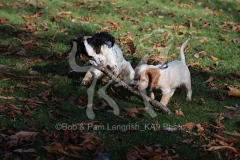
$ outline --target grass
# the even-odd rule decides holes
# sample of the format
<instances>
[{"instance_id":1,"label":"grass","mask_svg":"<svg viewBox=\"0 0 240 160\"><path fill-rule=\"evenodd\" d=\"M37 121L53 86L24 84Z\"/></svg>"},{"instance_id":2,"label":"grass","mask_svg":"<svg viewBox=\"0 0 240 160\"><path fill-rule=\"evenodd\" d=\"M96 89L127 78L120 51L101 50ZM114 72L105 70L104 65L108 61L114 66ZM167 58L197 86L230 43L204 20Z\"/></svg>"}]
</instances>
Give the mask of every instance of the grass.
<instances>
[{"instance_id":1,"label":"grass","mask_svg":"<svg viewBox=\"0 0 240 160\"><path fill-rule=\"evenodd\" d=\"M239 70L239 40L235 44L231 40L240 36L238 32L230 27L226 30L217 27L225 22L239 23L239 2L231 0L225 1L204 1L196 2L190 7L183 7L182 4L190 4L188 0L177 3L173 1L109 1L105 0L98 6L99 1L90 1L82 2L53 0L49 1L15 1L3 0L0 4L0 18L6 18L9 22L0 24L0 51L1 55L0 64L4 66L1 70L0 88L5 89L0 96L14 96L15 100L0 99L1 103L12 103L24 110L33 111L33 116L19 115L10 116L8 112L2 112L0 118L0 131L8 135L10 129L15 132L29 130L29 126L35 126L35 131L40 132L45 128L53 132L57 123L73 124L88 120L85 110L77 107L78 103L69 102L68 96L72 95L79 98L86 95L88 88L74 83L74 79L85 76L81 72L69 78L67 74L69 66L68 62L63 56L58 59L47 59L34 63L27 63L28 60L34 60L57 53L63 55L68 49L64 42L83 33L89 35L106 28L116 39L127 59L133 61L132 57L128 52L128 47L124 42L130 41L130 35L136 48L136 52L133 57L142 57L152 52L157 55L163 54L157 50L149 51L143 47L150 47L157 41L169 40L160 32L154 33L158 29L167 30L173 37L171 42L172 46L168 52L168 56L177 55L167 60L179 59L179 51L174 48L180 46L188 37L192 37L186 56L188 64L200 62L203 67L198 66L190 67L193 92L193 102L185 102L185 92L178 90L172 98L168 106L172 111L181 109L185 117L157 113L157 117L152 118L144 111L141 116L133 117L123 116L119 117L113 114L111 108L108 107L100 111L95 111L95 120L104 126L138 124L143 131L132 131L124 133L113 130L85 130L103 139L106 144L106 151L111 159L125 159L126 152L130 149L141 144L151 145L157 142L167 148L171 148L172 143L182 146L175 151L181 156L190 159L197 159L202 151L198 148L193 148L189 145L181 144L182 140L187 139L178 132L169 132L161 130L164 124L175 125L180 125L190 122L205 124L213 123L220 113L226 113L230 112L223 106L233 106L239 103L239 98L228 96L227 91L222 85L234 86L239 89L239 78L234 77L231 73ZM111 86L122 98L113 94L110 89L106 90L118 105L122 114L124 108L145 107L142 102L122 89L113 85ZM33 81L11 77L4 73L12 73L18 76L26 76L30 67L37 71L42 80L51 83L51 87L43 85L38 81ZM223 122L227 131L239 131L239 115ZM19 97L43 100L44 105L33 110L24 102L19 100ZM34 145L38 155L42 158L46 156L46 152L41 146L51 145L49 141L40 140ZM22 48L26 49L27 55L19 56L14 54L4 55L7 51L2 48L11 45L10 51L18 51ZM50 99L45 100L37 95L47 90L51 90L51 96L62 100L58 102ZM162 127L158 132L144 128L146 124L152 124L156 122ZM214 82L216 89L211 89L204 82L211 76L218 78ZM188 26L190 22L191 18L192 27L174 30L165 28L167 26L177 26L181 24ZM36 90L15 87L19 83L26 85L32 84L36 86ZM35 24L36 32L26 32L20 29L29 27L29 23ZM97 107L104 100L95 92L94 97L94 103ZM204 143L196 136L190 133L189 137L194 139L199 144ZM59 18L59 13L71 11L71 15L66 15L65 18ZM201 51L206 51L206 55L197 58L193 55ZM217 65L217 67L207 72L203 72L202 68ZM143 45L141 39L148 34L152 34ZM32 44L24 46L20 43L33 40ZM202 43L198 42L206 36L208 42ZM206 135L211 135L214 130L205 130ZM99 82L96 87L96 91L104 85ZM30 18L36 13L43 13L35 18ZM210 23L208 27L200 28L205 23ZM218 61L212 61L211 56L217 57ZM112 27L113 22L117 24L118 29ZM205 110L214 110L216 113L210 113ZM195 50L196 46L200 46L200 50ZM29 17L24 22L23 16ZM124 43L118 40L123 37ZM12 94L9 90L14 86ZM117 136L119 141L113 141ZM133 67L138 64L133 62ZM110 24L105 20L111 20ZM219 39L225 37L224 41ZM201 99L205 101L203 105Z\"/></svg>"}]
</instances>

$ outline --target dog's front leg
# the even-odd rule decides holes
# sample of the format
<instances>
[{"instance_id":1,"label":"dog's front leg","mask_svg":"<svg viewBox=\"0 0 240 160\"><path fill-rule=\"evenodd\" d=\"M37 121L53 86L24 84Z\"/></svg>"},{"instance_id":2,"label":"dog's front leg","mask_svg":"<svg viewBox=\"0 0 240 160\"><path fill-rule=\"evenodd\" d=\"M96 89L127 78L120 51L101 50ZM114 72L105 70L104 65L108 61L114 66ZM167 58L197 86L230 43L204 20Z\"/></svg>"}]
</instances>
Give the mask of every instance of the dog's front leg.
<instances>
[{"instance_id":1,"label":"dog's front leg","mask_svg":"<svg viewBox=\"0 0 240 160\"><path fill-rule=\"evenodd\" d=\"M155 96L153 92L151 91L150 93L150 97L154 100L155 100Z\"/></svg>"},{"instance_id":2,"label":"dog's front leg","mask_svg":"<svg viewBox=\"0 0 240 160\"><path fill-rule=\"evenodd\" d=\"M102 72L97 69L93 67L85 74L85 75L83 79L81 84L83 85L87 85L91 82L93 78L93 74L96 76L94 77L98 79L104 74Z\"/></svg>"},{"instance_id":3,"label":"dog's front leg","mask_svg":"<svg viewBox=\"0 0 240 160\"><path fill-rule=\"evenodd\" d=\"M119 73L119 69L117 65L118 64L112 63L108 64L107 65L107 66L114 75L117 76Z\"/></svg>"},{"instance_id":4,"label":"dog's front leg","mask_svg":"<svg viewBox=\"0 0 240 160\"><path fill-rule=\"evenodd\" d=\"M117 62L117 56L116 58L112 52L106 52L109 53L105 55L106 59L106 66L110 69L112 73L116 76L119 74L120 67Z\"/></svg>"},{"instance_id":5,"label":"dog's front leg","mask_svg":"<svg viewBox=\"0 0 240 160\"><path fill-rule=\"evenodd\" d=\"M90 83L92 80L93 76L91 72L89 70L85 75L81 83L81 85L85 85L83 86L90 84Z\"/></svg>"},{"instance_id":6,"label":"dog's front leg","mask_svg":"<svg viewBox=\"0 0 240 160\"><path fill-rule=\"evenodd\" d=\"M172 89L165 89L167 90L163 90L162 93L163 94L160 102L164 105L166 106L168 103L170 99L172 91L170 90Z\"/></svg>"}]
</instances>

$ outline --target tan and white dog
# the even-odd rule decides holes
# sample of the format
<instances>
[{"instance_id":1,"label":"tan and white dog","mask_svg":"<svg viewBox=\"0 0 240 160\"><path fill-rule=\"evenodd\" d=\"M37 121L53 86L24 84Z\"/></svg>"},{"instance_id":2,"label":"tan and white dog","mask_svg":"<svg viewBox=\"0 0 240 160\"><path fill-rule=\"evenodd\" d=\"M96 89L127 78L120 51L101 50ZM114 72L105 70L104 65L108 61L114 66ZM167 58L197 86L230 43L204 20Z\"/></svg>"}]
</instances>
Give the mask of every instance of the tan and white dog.
<instances>
[{"instance_id":1,"label":"tan and white dog","mask_svg":"<svg viewBox=\"0 0 240 160\"><path fill-rule=\"evenodd\" d=\"M152 99L155 99L152 89L160 89L162 92L162 97L160 102L164 105L166 106L168 103L171 97L174 93L177 87L183 85L186 87L187 91L187 100L190 101L192 96L191 83L190 73L185 61L184 50L184 48L190 39L189 37L189 39L185 41L182 45L180 50L181 60L176 60L168 63L166 67L163 67L163 65L150 65L144 64L137 67L135 72L136 74L135 79L137 80L137 84L136 85L139 90L144 90L149 87L150 89L150 95Z\"/></svg>"}]
</instances>

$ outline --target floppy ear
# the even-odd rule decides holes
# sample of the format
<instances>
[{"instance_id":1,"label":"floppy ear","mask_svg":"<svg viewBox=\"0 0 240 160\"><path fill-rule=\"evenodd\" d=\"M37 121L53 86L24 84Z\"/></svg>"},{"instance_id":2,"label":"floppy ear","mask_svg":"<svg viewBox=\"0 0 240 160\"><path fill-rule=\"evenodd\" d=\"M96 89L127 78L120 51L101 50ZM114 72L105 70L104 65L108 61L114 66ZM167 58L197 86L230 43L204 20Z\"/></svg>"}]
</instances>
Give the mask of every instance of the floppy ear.
<instances>
[{"instance_id":1,"label":"floppy ear","mask_svg":"<svg viewBox=\"0 0 240 160\"><path fill-rule=\"evenodd\" d=\"M149 77L150 82L150 86L152 87L156 87L158 83L160 77L160 73L158 68L148 68L146 72Z\"/></svg>"}]
</instances>

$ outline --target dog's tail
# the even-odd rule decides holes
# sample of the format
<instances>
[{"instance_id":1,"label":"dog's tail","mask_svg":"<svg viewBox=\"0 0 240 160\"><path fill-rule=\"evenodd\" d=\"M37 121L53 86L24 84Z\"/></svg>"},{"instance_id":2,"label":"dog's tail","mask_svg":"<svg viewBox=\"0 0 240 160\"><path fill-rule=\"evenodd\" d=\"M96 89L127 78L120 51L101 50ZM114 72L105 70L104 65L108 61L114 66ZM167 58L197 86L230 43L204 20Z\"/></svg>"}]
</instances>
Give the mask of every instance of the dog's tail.
<instances>
[{"instance_id":1,"label":"dog's tail","mask_svg":"<svg viewBox=\"0 0 240 160\"><path fill-rule=\"evenodd\" d=\"M191 38L188 38L182 45L180 50L181 62L186 63L185 60L184 49L188 42Z\"/></svg>"}]
</instances>

